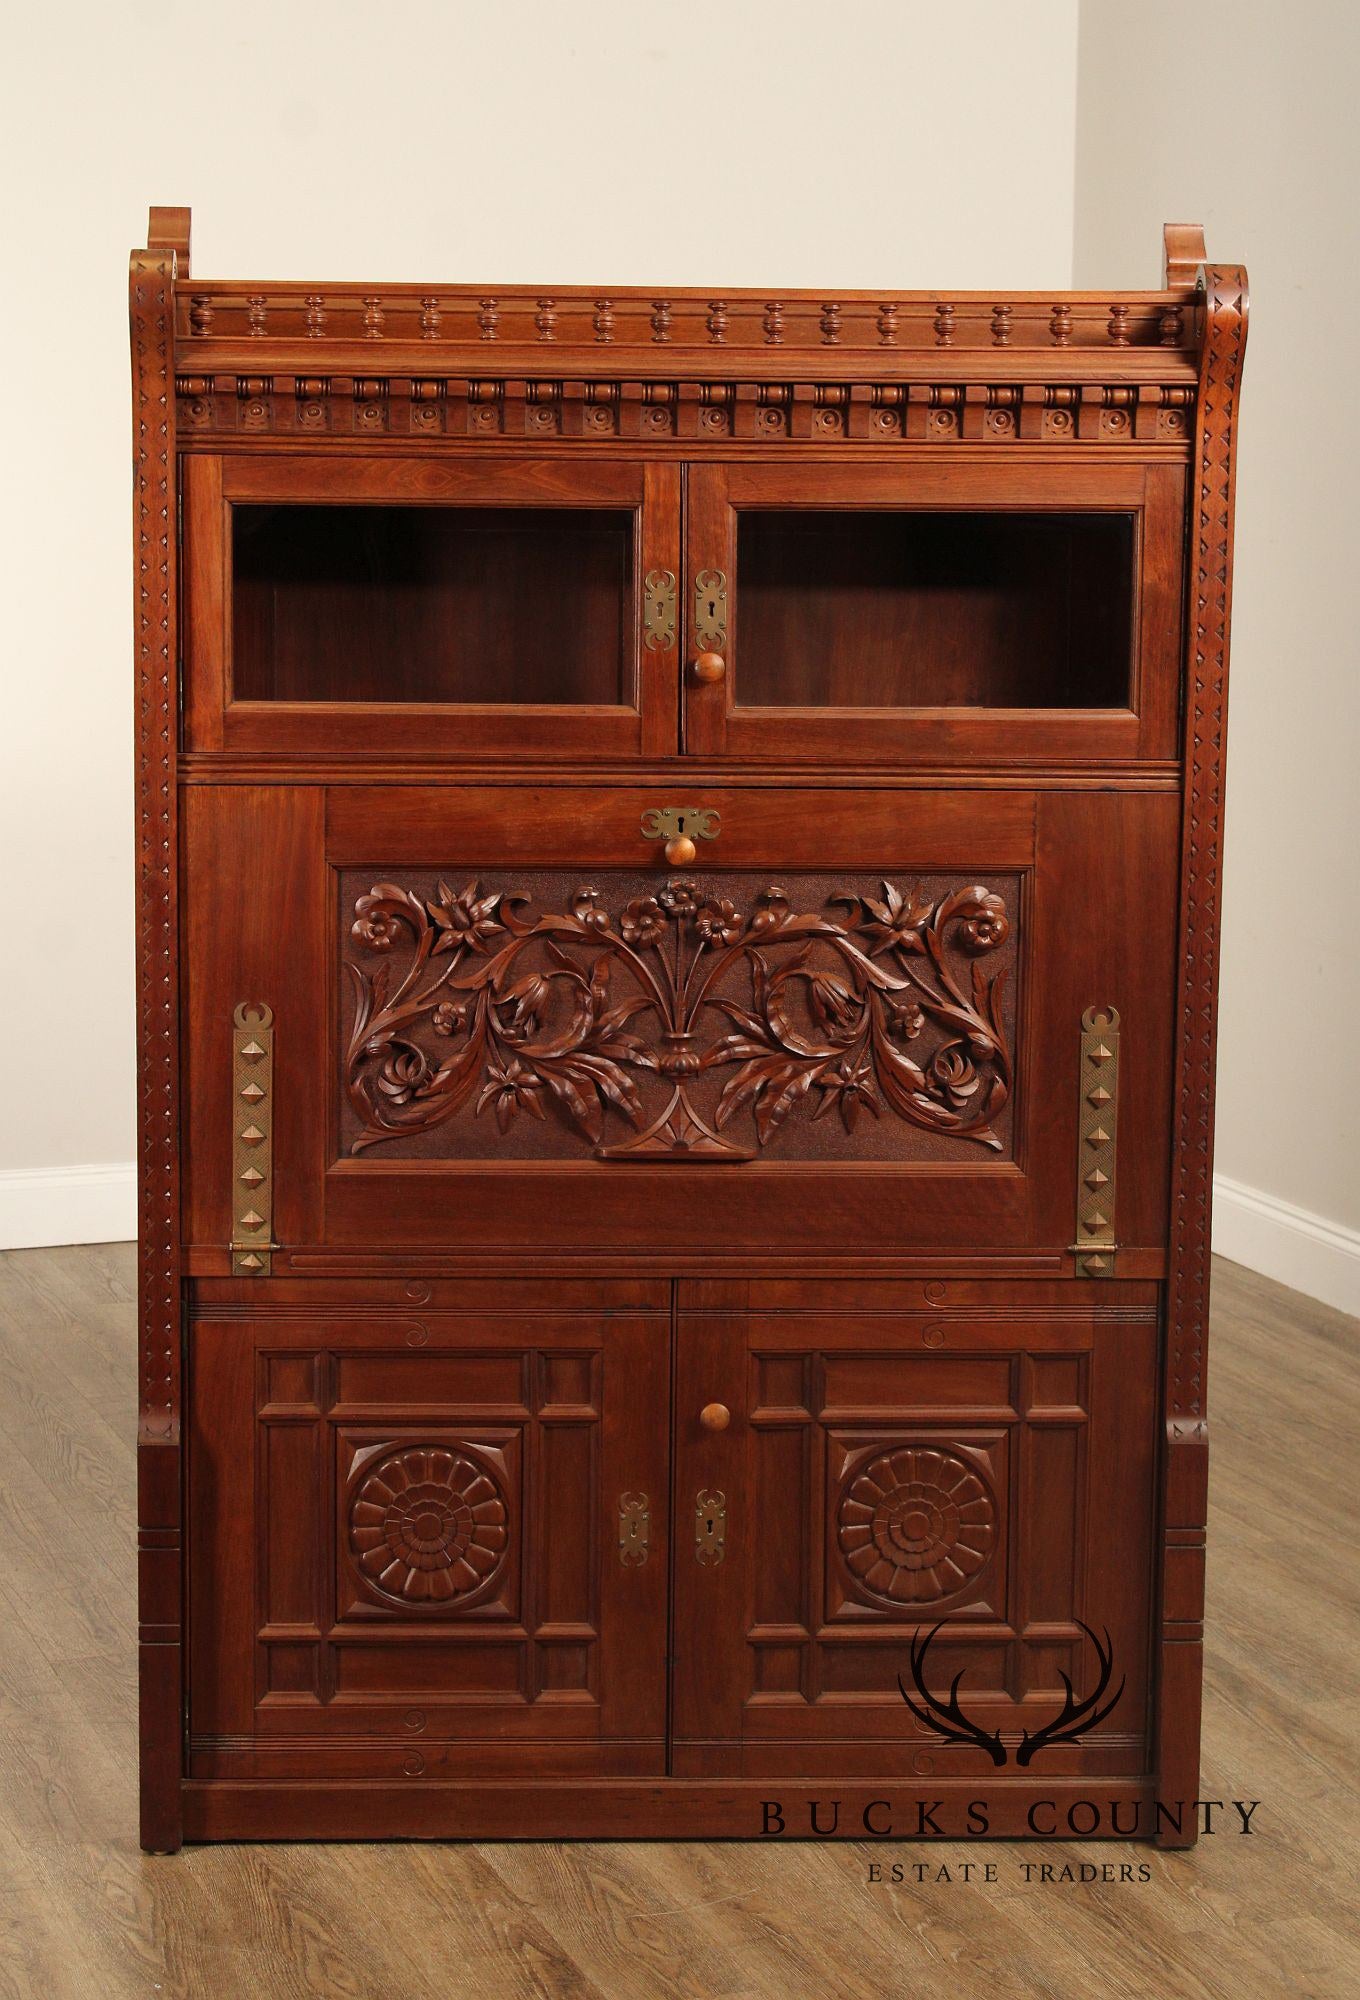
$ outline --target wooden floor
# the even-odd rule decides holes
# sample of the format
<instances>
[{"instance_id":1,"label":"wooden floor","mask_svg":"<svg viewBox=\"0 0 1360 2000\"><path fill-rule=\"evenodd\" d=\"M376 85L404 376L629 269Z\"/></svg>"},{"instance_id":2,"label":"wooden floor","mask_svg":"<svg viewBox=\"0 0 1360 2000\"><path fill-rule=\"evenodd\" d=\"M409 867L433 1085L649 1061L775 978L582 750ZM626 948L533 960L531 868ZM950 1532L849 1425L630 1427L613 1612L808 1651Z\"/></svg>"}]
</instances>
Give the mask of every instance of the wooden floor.
<instances>
[{"instance_id":1,"label":"wooden floor","mask_svg":"<svg viewBox=\"0 0 1360 2000\"><path fill-rule=\"evenodd\" d=\"M143 1858L134 1838L133 1259L128 1246L14 1253L0 1259L0 1994L51 1999L164 1995L456 2000L528 1995L590 2000L896 2000L896 1996L1158 1996L1348 1996L1359 1993L1356 1666L1360 1523L1356 1323L1227 1264L1216 1267L1205 1796L1261 1799L1249 1839L1225 1832L1184 1855L1120 1845L535 1845L217 1848ZM1111 1883L1025 1882L1023 1864L1114 1864ZM962 1863L994 1863L995 1883L961 1880ZM870 1864L904 1867L902 1884L869 1881ZM1146 1865L1148 1880L1118 1881L1119 1862ZM916 1883L915 1862L954 1879Z\"/></svg>"}]
</instances>

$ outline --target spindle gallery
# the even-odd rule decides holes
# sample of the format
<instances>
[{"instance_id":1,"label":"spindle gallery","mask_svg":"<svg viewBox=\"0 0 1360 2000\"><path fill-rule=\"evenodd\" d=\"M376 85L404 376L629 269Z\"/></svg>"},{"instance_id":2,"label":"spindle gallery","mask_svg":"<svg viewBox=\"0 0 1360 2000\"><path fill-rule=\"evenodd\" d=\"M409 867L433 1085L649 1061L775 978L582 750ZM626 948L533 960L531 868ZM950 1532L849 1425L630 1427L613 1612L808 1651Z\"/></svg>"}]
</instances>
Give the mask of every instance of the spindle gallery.
<instances>
[{"instance_id":1,"label":"spindle gallery","mask_svg":"<svg viewBox=\"0 0 1360 2000\"><path fill-rule=\"evenodd\" d=\"M1198 1759L1206 1470L1205 1327L1234 434L1248 302L1240 268L1206 263L1198 230L1171 226L1159 289L1048 295L226 281L191 274L188 211L159 208L132 263L140 863L142 1839L763 1837L762 1801L837 1800L836 1837L863 1838L903 1786L938 1803L921 1833L957 1836L986 1779L987 1834L1193 1840ZM821 1838L797 1803L784 1831Z\"/></svg>"}]
</instances>

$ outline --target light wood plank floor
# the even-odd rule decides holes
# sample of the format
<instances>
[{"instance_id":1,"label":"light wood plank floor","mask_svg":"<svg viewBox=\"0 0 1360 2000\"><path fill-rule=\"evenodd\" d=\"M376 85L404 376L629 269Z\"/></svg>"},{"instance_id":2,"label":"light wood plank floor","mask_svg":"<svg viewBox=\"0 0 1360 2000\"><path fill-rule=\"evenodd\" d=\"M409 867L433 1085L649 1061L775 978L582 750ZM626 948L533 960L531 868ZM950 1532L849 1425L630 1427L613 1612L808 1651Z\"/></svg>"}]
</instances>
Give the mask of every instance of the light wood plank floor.
<instances>
[{"instance_id":1,"label":"light wood plank floor","mask_svg":"<svg viewBox=\"0 0 1360 2000\"><path fill-rule=\"evenodd\" d=\"M1124 1845L537 1845L215 1848L147 1859L134 1844L133 1257L127 1246L13 1253L0 1259L0 1994L45 1999L164 1995L453 2000L552 1995L554 2000L934 2000L934 1996L1190 1996L1353 1996L1360 1991L1355 1895L1360 1849L1356 1820L1358 1324L1222 1262L1216 1268L1211 1399L1214 1440L1204 1795L1261 1800L1249 1839L1225 1833L1177 1856ZM1145 1862L1149 1879L1080 1886L1024 1881L1023 1863ZM995 1862L996 1883L959 1880L962 1863ZM902 1884L869 1882L873 1862L907 1866ZM952 1870L952 1882L915 1882L915 1861Z\"/></svg>"}]
</instances>

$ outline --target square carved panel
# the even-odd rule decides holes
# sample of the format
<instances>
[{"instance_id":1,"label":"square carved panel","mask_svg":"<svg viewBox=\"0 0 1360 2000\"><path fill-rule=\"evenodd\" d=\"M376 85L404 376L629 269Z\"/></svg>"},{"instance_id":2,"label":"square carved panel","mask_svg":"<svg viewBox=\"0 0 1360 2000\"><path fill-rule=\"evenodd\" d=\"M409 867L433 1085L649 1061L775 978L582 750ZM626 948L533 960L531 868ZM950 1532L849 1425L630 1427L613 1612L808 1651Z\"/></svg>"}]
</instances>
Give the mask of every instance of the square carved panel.
<instances>
[{"instance_id":1,"label":"square carved panel","mask_svg":"<svg viewBox=\"0 0 1360 2000\"><path fill-rule=\"evenodd\" d=\"M862 1621L874 1617L911 1625L961 1613L984 1617L1005 1617L1009 1439L1003 1430L979 1431L962 1438L955 1432L914 1429L866 1433L832 1429L827 1436L827 1522L826 1615L828 1622Z\"/></svg>"},{"instance_id":2,"label":"square carved panel","mask_svg":"<svg viewBox=\"0 0 1360 2000\"><path fill-rule=\"evenodd\" d=\"M448 1429L423 1425L337 1433L337 1607L339 1619L518 1619L519 1613L522 1531L521 1432L516 1428Z\"/></svg>"}]
</instances>

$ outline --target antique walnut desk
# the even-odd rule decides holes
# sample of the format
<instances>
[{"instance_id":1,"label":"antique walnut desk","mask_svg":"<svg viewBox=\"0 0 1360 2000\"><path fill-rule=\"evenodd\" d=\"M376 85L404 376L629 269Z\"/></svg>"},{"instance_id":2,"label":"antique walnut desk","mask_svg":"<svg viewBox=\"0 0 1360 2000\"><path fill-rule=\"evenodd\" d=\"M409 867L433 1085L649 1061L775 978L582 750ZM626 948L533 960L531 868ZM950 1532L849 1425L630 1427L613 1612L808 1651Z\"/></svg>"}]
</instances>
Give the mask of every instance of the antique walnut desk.
<instances>
[{"instance_id":1,"label":"antique walnut desk","mask_svg":"<svg viewBox=\"0 0 1360 2000\"><path fill-rule=\"evenodd\" d=\"M980 1796L992 1831L1194 1833L1152 1805L1196 1795L1206 1475L1205 1336L1234 421L1248 310L1242 269L1207 266L1197 229L1168 228L1165 289L1117 294L791 294L221 283L190 277L188 211L158 208L132 266L140 884L142 1782L145 1844L242 1837L732 1835L819 1830L915 1832L916 1799L951 1833Z\"/></svg>"}]
</instances>

